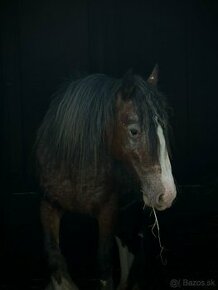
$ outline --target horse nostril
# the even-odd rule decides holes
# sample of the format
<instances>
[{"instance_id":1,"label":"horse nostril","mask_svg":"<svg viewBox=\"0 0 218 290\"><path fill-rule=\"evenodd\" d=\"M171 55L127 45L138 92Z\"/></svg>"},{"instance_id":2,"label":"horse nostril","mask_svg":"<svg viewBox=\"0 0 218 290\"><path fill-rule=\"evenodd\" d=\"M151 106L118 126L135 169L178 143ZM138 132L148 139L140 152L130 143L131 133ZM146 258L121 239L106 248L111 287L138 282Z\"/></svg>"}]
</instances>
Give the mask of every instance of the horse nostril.
<instances>
[{"instance_id":1,"label":"horse nostril","mask_svg":"<svg viewBox=\"0 0 218 290\"><path fill-rule=\"evenodd\" d=\"M162 204L164 201L164 194L160 194L157 198L157 204Z\"/></svg>"}]
</instances>

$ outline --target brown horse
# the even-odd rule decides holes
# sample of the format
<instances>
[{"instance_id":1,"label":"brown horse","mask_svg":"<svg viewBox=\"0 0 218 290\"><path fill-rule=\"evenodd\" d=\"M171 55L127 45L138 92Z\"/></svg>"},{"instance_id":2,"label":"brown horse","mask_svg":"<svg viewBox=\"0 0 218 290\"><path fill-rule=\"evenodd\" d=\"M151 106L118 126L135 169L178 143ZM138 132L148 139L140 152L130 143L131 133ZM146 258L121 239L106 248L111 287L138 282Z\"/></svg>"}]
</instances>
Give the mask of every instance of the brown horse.
<instances>
[{"instance_id":1,"label":"brown horse","mask_svg":"<svg viewBox=\"0 0 218 290\"><path fill-rule=\"evenodd\" d=\"M158 210L163 210L170 207L176 195L176 191L167 148L167 122L166 105L161 94L156 90L157 77L157 68L156 66L147 81L139 76L128 73L121 79L114 79L101 74L95 74L72 82L53 101L38 132L37 145L37 158L39 163L40 183L45 193L41 205L41 219L44 231L46 252L52 275L53 286L57 289L78 289L69 276L66 263L60 251L59 244L59 235L60 219L65 211L70 211L89 214L97 218L99 229L99 239L97 260L99 275L99 289L113 289L111 258L111 248L119 203L120 195L124 188L128 189L130 183L133 189L138 187L145 204Z\"/></svg>"}]
</instances>

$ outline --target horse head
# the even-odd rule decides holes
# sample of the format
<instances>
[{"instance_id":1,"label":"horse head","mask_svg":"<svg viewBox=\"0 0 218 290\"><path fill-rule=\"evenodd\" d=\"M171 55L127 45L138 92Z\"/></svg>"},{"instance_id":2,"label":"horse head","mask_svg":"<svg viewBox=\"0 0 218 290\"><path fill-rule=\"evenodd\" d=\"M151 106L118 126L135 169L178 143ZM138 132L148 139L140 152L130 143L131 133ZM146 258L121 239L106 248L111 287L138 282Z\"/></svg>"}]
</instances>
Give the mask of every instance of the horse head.
<instances>
[{"instance_id":1,"label":"horse head","mask_svg":"<svg viewBox=\"0 0 218 290\"><path fill-rule=\"evenodd\" d=\"M117 95L116 108L116 122L113 143L115 157L122 161L134 171L141 186L145 205L152 207L158 210L163 210L170 207L176 196L176 188L173 177L166 139L166 132L167 119L164 119L165 109L161 105L160 97L157 91L156 86L158 78L158 68L156 66L147 81L129 72L123 78L122 86Z\"/></svg>"}]
</instances>

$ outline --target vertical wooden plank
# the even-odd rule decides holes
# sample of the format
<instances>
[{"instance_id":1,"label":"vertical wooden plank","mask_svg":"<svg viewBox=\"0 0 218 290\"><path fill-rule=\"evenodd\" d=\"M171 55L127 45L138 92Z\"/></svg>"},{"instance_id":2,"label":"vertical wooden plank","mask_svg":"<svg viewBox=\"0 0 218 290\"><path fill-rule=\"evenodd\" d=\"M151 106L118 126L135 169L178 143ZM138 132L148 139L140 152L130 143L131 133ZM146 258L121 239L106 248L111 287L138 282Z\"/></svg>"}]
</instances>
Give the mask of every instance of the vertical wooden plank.
<instances>
[{"instance_id":1,"label":"vertical wooden plank","mask_svg":"<svg viewBox=\"0 0 218 290\"><path fill-rule=\"evenodd\" d=\"M188 31L188 67L189 89L189 112L190 116L189 121L190 138L189 143L189 149L190 167L192 170L193 180L200 183L205 179L211 180L217 177L217 164L218 160L217 156L218 126L218 118L217 95L218 85L217 81L218 69L218 58L217 51L218 47L217 34L217 18L213 18L216 14L217 10L213 5L213 1L195 1L193 0L189 6Z\"/></svg>"},{"instance_id":2,"label":"vertical wooden plank","mask_svg":"<svg viewBox=\"0 0 218 290\"><path fill-rule=\"evenodd\" d=\"M107 8L107 4L104 0L100 1L99 0L96 0L92 1L88 1L88 24L89 46L89 50L88 54L89 56L90 72L93 73L101 73L105 72L105 68L104 66L106 54L105 39L105 32L106 34L105 28L106 22L105 15L105 11Z\"/></svg>"},{"instance_id":3,"label":"vertical wooden plank","mask_svg":"<svg viewBox=\"0 0 218 290\"><path fill-rule=\"evenodd\" d=\"M2 139L2 151L1 149L3 173L7 179L8 187L20 179L22 175L22 156L23 152L22 149L23 145L22 134L21 111L21 105L20 98L21 94L20 77L20 60L19 37L18 2L16 1L12 5L11 1L1 1L1 18L0 16L1 26L1 83L3 90L1 90L1 101L3 104L2 114L1 119L2 117L3 130L1 131Z\"/></svg>"},{"instance_id":4,"label":"vertical wooden plank","mask_svg":"<svg viewBox=\"0 0 218 290\"><path fill-rule=\"evenodd\" d=\"M23 108L22 117L24 121L23 129L24 135L24 143L25 153L23 161L25 165L27 175L32 173L32 166L34 163L34 155L33 146L36 135L36 131L47 109L51 99L51 95L56 91L63 82L79 71L87 71L89 67L88 52L88 45L86 0L77 0L73 1L67 0L61 1L31 1L23 0L20 6L21 48L22 91L22 104Z\"/></svg>"},{"instance_id":5,"label":"vertical wooden plank","mask_svg":"<svg viewBox=\"0 0 218 290\"><path fill-rule=\"evenodd\" d=\"M168 1L164 3L160 1L161 16L160 25L161 32L160 35L161 39L160 46L160 85L170 104L173 109L173 113L171 116L171 123L173 130L173 137L174 141L173 152L173 159L172 161L176 178L178 183L186 183L188 178L187 169L188 160L187 156L188 152L188 138L189 134L188 132L189 128L188 119L188 105L189 99L187 83L187 43L186 39L187 35L187 1Z\"/></svg>"},{"instance_id":6,"label":"vertical wooden plank","mask_svg":"<svg viewBox=\"0 0 218 290\"><path fill-rule=\"evenodd\" d=\"M90 50L93 67L100 67L100 71L120 76L131 67L137 71L146 74L146 67L150 68L154 65L158 47L157 43L158 37L157 33L158 21L158 0L152 1L144 1L139 0L135 1L92 1L89 6Z\"/></svg>"}]
</instances>

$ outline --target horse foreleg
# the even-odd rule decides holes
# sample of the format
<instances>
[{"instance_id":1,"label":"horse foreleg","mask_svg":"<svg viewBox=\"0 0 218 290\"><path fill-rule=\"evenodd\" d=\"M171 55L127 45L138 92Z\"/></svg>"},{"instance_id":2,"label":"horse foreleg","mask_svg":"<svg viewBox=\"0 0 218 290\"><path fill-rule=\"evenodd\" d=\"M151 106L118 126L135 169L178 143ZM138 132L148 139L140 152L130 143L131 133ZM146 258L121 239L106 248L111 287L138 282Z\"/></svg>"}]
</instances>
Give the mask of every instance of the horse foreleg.
<instances>
[{"instance_id":1,"label":"horse foreleg","mask_svg":"<svg viewBox=\"0 0 218 290\"><path fill-rule=\"evenodd\" d=\"M45 250L47 255L48 263L52 276L51 282L48 289L56 290L60 289L65 290L74 290L78 289L72 282L67 270L67 266L64 258L61 253L59 246L59 236L60 222L62 214L61 210L53 206L47 201L43 200L41 204L41 210L40 208L42 227L43 227L44 235Z\"/></svg>"},{"instance_id":2,"label":"horse foreleg","mask_svg":"<svg viewBox=\"0 0 218 290\"><path fill-rule=\"evenodd\" d=\"M100 289L105 290L112 290L113 288L112 271L112 255L113 235L113 231L115 216L114 206L111 206L109 203L106 207L102 208L100 214L98 215L99 235L99 240L97 260L98 264L98 270L100 277Z\"/></svg>"}]
</instances>

